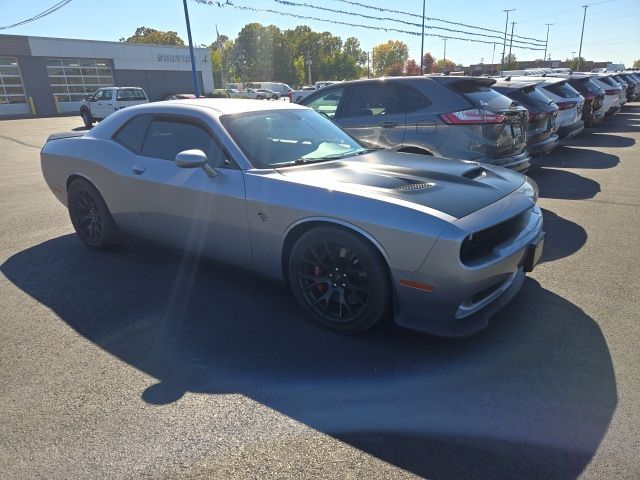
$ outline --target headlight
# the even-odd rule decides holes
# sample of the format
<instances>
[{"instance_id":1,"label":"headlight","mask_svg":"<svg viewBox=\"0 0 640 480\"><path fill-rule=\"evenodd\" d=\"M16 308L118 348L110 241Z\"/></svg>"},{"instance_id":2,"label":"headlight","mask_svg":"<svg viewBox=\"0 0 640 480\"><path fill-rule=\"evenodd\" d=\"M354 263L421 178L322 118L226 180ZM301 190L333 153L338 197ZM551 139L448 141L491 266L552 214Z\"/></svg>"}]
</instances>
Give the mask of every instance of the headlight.
<instances>
[{"instance_id":1,"label":"headlight","mask_svg":"<svg viewBox=\"0 0 640 480\"><path fill-rule=\"evenodd\" d=\"M517 191L517 192L525 195L531 199L535 203L537 202L539 195L539 190L537 185L535 181L529 177L526 177L526 181L522 185Z\"/></svg>"}]
</instances>

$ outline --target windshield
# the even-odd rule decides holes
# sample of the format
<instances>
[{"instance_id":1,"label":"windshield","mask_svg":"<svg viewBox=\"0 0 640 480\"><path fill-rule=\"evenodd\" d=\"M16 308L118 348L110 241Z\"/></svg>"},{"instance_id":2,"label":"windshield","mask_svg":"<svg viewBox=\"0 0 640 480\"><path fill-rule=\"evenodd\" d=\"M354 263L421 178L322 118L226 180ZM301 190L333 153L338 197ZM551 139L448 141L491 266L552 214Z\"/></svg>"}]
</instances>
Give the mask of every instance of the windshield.
<instances>
[{"instance_id":1,"label":"windshield","mask_svg":"<svg viewBox=\"0 0 640 480\"><path fill-rule=\"evenodd\" d=\"M260 111L226 115L220 118L223 125L253 165L260 168L267 168L347 157L367 151L363 146L324 116L311 110L291 110Z\"/></svg>"}]
</instances>

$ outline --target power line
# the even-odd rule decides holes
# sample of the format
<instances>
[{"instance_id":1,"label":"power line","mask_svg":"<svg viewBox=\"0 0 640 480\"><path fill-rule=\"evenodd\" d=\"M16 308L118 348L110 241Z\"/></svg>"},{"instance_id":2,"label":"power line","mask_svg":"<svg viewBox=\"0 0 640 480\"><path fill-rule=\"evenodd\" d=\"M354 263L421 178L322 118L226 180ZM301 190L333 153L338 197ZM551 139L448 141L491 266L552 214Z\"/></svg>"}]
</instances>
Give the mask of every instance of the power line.
<instances>
[{"instance_id":1,"label":"power line","mask_svg":"<svg viewBox=\"0 0 640 480\"><path fill-rule=\"evenodd\" d=\"M19 26L38 20L47 16L51 14L70 3L73 0L62 0L45 10L29 18L13 24L0 27L0 30L8 29Z\"/></svg>"},{"instance_id":2,"label":"power line","mask_svg":"<svg viewBox=\"0 0 640 480\"><path fill-rule=\"evenodd\" d=\"M389 21L420 28L422 27L422 23L415 23L389 17L380 17L354 12L347 12L343 10L335 9L327 7L312 5L314 4L296 2L288 0L271 0L284 6L309 8L338 14L356 16L372 20L381 21ZM480 37L501 39L503 37L495 35L465 31L443 27L425 25L425 28L445 31ZM543 43L540 44L522 40L518 40L514 38L513 42L542 47ZM517 35L512 36L517 38Z\"/></svg>"},{"instance_id":3,"label":"power line","mask_svg":"<svg viewBox=\"0 0 640 480\"><path fill-rule=\"evenodd\" d=\"M311 20L360 28L379 31L392 32L400 33L415 36L423 36L420 32L406 30L388 27L383 27L345 22L332 19L328 19L279 11L278 10L250 7L237 5L228 0L224 3L219 1L207 0L194 0L195 2L211 6L226 7L231 7L239 10L248 11L252 11L258 13L270 13L283 16L307 20ZM447 38L463 41L476 43L491 44L494 42L477 39L465 38L447 35ZM538 51L542 51L545 49L517 45L513 47L515 48ZM425 36L437 37L441 38L443 35L435 34L425 34Z\"/></svg>"},{"instance_id":4,"label":"power line","mask_svg":"<svg viewBox=\"0 0 640 480\"><path fill-rule=\"evenodd\" d=\"M411 12L374 6L360 2L349 0L333 0L335 1L378 11L383 12L394 13L418 18L422 19L422 16ZM434 17L425 17L426 20L440 22L476 29L502 34L502 32L498 30L461 23ZM544 42L539 39L517 35L514 35L514 37L530 40L542 43ZM606 0L609 1L617 1L615 0Z\"/></svg>"}]
</instances>

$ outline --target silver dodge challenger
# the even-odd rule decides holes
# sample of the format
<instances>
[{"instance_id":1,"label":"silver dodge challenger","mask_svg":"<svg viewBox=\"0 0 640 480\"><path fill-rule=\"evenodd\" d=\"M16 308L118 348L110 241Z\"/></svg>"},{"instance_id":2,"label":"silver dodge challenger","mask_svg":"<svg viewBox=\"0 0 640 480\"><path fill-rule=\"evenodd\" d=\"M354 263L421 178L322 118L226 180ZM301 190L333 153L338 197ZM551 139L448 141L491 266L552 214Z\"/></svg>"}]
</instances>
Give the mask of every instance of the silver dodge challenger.
<instances>
[{"instance_id":1,"label":"silver dodge challenger","mask_svg":"<svg viewBox=\"0 0 640 480\"><path fill-rule=\"evenodd\" d=\"M468 336L486 327L491 316L514 297L524 282L525 273L532 270L542 254L544 235L535 182L518 173L484 164L366 148L321 114L296 104L227 99L196 99L152 103L119 110L89 131L52 134L40 153L43 176L53 193L68 209L71 221L81 241L96 250L116 245L129 235L144 237L223 263L233 265L286 283L303 311L316 322L339 332L362 332L390 315L403 327L444 336Z\"/></svg>"}]
</instances>

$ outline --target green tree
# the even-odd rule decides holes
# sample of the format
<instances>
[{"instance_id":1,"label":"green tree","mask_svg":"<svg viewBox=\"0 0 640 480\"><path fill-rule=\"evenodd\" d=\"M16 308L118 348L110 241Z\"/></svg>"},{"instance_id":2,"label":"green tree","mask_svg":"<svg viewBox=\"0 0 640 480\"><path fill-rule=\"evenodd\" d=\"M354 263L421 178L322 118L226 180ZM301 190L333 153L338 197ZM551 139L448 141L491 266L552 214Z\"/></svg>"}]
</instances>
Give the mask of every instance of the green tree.
<instances>
[{"instance_id":1,"label":"green tree","mask_svg":"<svg viewBox=\"0 0 640 480\"><path fill-rule=\"evenodd\" d=\"M449 71L454 69L456 65L453 61L446 59L440 59L435 64L437 68L443 71Z\"/></svg>"},{"instance_id":2,"label":"green tree","mask_svg":"<svg viewBox=\"0 0 640 480\"><path fill-rule=\"evenodd\" d=\"M397 64L393 64L387 68L384 72L384 76L400 76L403 74L404 70L404 65L401 63L395 63Z\"/></svg>"},{"instance_id":3,"label":"green tree","mask_svg":"<svg viewBox=\"0 0 640 480\"><path fill-rule=\"evenodd\" d=\"M184 41L178 36L177 32L173 31L161 31L142 26L143 27L138 27L133 35L127 38L120 38L120 42L154 44L162 45L183 46L185 45Z\"/></svg>"},{"instance_id":4,"label":"green tree","mask_svg":"<svg viewBox=\"0 0 640 480\"><path fill-rule=\"evenodd\" d=\"M571 59L566 59L566 62L569 62L569 66L572 70L585 69L586 67L587 61L582 57L575 57Z\"/></svg>"},{"instance_id":5,"label":"green tree","mask_svg":"<svg viewBox=\"0 0 640 480\"><path fill-rule=\"evenodd\" d=\"M428 52L424 54L423 59L423 65L424 73L432 73L435 62L435 58Z\"/></svg>"},{"instance_id":6,"label":"green tree","mask_svg":"<svg viewBox=\"0 0 640 480\"><path fill-rule=\"evenodd\" d=\"M640 59L636 59L638 60L635 60L633 64L633 68L640 68Z\"/></svg>"},{"instance_id":7,"label":"green tree","mask_svg":"<svg viewBox=\"0 0 640 480\"><path fill-rule=\"evenodd\" d=\"M507 70L513 70L518 68L518 62L516 58L515 54L511 53L506 55L504 61L504 69Z\"/></svg>"},{"instance_id":8,"label":"green tree","mask_svg":"<svg viewBox=\"0 0 640 480\"><path fill-rule=\"evenodd\" d=\"M408 47L404 42L400 41L389 40L387 43L379 44L373 48L373 69L376 74L383 74L394 65L404 65L408 59Z\"/></svg>"}]
</instances>

